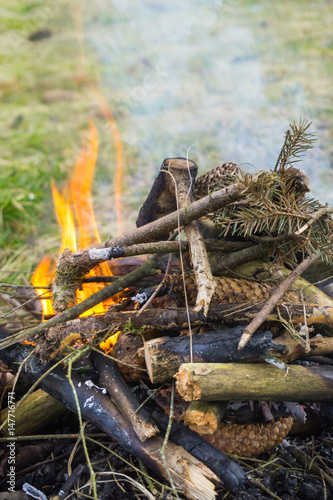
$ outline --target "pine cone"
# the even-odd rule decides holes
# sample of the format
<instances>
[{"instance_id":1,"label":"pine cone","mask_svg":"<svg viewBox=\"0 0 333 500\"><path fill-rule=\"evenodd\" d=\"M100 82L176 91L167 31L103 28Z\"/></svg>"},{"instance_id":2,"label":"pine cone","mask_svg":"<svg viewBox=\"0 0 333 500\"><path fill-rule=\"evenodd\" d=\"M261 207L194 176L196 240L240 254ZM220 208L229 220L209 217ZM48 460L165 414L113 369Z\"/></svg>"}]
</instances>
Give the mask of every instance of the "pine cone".
<instances>
[{"instance_id":1,"label":"pine cone","mask_svg":"<svg viewBox=\"0 0 333 500\"><path fill-rule=\"evenodd\" d=\"M252 457L267 451L280 444L290 431L294 420L291 416L281 418L276 421L272 421L267 424L250 424L246 425L230 424L220 424L217 430L212 434L201 435L205 440L212 444L220 451L245 457Z\"/></svg>"},{"instance_id":2,"label":"pine cone","mask_svg":"<svg viewBox=\"0 0 333 500\"><path fill-rule=\"evenodd\" d=\"M271 285L256 282L243 279L220 277L215 276L216 288L211 303L212 305L222 303L242 303L249 302L256 303L263 300L268 300L272 293L273 289ZM167 287L168 285L181 303L184 299L183 280L181 274L169 276L167 280ZM197 293L197 288L194 274L188 273L184 275L189 305L192 306L195 304ZM295 292L287 292L283 299L288 302L299 302L299 298Z\"/></svg>"},{"instance_id":3,"label":"pine cone","mask_svg":"<svg viewBox=\"0 0 333 500\"><path fill-rule=\"evenodd\" d=\"M235 163L229 162L230 163L225 163L206 173L197 178L193 191L194 198L197 200L207 195L215 189L219 188L223 188L227 183L227 179L234 175L239 171L238 167Z\"/></svg>"}]
</instances>

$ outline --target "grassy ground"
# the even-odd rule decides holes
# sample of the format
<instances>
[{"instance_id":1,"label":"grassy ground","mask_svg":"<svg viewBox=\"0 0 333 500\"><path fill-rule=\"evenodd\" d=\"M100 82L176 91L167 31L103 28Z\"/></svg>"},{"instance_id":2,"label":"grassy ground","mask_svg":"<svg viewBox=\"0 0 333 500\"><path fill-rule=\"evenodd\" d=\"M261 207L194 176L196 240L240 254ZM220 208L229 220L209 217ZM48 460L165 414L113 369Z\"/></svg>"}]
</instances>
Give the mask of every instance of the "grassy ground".
<instances>
[{"instance_id":1,"label":"grassy ground","mask_svg":"<svg viewBox=\"0 0 333 500\"><path fill-rule=\"evenodd\" d=\"M125 147L125 201L124 230L133 226L136 212L161 161L166 155L186 154L187 147L193 142L195 110L199 105L196 87L204 92L205 71L210 69L205 54L205 38L199 43L189 35L184 50L190 49L198 55L188 60L189 77L174 88L176 98L147 112L145 107L150 101L146 79L150 63L156 59L160 46L151 47L150 60L141 62L140 53L127 60L120 52L112 63L112 37L117 31L126 55L131 36L135 44L135 36L124 23L124 15L131 17L130 11L120 15L116 9L103 3L35 0L3 0L0 9L1 22L0 35L0 94L1 98L0 117L0 241L1 279L10 278L9 272L30 273L45 252L56 254L60 239L50 194L50 182L53 177L60 187L70 175L85 131L93 118L100 134L100 143L94 201L103 239L116 231L113 182L116 156L112 135L108 129L95 91L99 77L108 82L105 91L107 100L116 117L123 138L137 132L138 141L127 140ZM287 116L296 117L299 109L310 110L319 133L326 164L315 175L330 181L332 177L328 169L333 152L331 143L333 124L330 90L332 79L332 15L330 3L322 0L282 2L226 1L220 15L207 26L207 34L214 40L241 37L250 32L251 45L247 45L248 37L236 44L225 44L225 60L232 65L224 67L237 75L219 91L218 80L210 82L205 111L208 120L198 123L204 132L194 151L194 159L205 169L214 167L221 159L256 162L255 152L269 148L272 141L278 149L284 137L276 137L274 124L266 118L271 116L287 126ZM90 45L92 27L110 37L110 48L103 53ZM257 94L249 95L255 87L259 60L261 105L246 109L250 98L256 99ZM85 40L84 59L77 36L81 36L79 20L82 13ZM50 32L48 37L32 41L31 36L37 31L46 29ZM177 61L177 38L168 41L168 49L174 52ZM247 79L252 79L251 86L242 92ZM163 2L157 2L156 12L165 7ZM149 96L144 101L139 100L143 91ZM232 89L237 85L242 99ZM267 158L262 155L263 163L267 167ZM162 70L158 84L162 85Z\"/></svg>"}]
</instances>

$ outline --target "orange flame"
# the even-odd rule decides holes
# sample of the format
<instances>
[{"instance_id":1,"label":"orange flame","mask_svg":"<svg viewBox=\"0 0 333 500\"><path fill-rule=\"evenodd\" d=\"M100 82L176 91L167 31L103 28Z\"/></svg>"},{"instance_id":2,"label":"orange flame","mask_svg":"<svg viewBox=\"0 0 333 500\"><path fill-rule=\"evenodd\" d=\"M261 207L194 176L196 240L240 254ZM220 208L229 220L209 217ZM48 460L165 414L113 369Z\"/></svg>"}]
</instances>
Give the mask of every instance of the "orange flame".
<instances>
[{"instance_id":1,"label":"orange flame","mask_svg":"<svg viewBox=\"0 0 333 500\"><path fill-rule=\"evenodd\" d=\"M37 267L32 277L31 281L33 286L38 287L48 287L50 283L50 276L49 272L51 260L51 257L45 256ZM41 299L42 308L44 317L46 315L54 314L54 312L51 301L47 298L43 298L45 299ZM46 292L49 297L51 295L45 289L41 288L41 289L37 288L36 291L38 295L46 297Z\"/></svg>"},{"instance_id":2,"label":"orange flame","mask_svg":"<svg viewBox=\"0 0 333 500\"><path fill-rule=\"evenodd\" d=\"M69 189L68 200L63 196L52 182L52 192L56 215L62 230L62 243L58 255L68 248L73 252L101 242L94 214L91 193L94 170L96 164L98 149L98 135L96 127L91 122L86 146L82 148L77 160ZM32 278L32 284L37 287L46 287L50 284L54 270L51 266L51 257L44 257L36 269ZM81 302L104 286L103 284L85 283L77 293L77 302ZM104 263L92 270L87 276L113 276L108 265ZM104 312L113 301L111 299L98 305L81 315L85 316L94 313L99 314ZM56 314L49 299L42 299L43 315ZM78 227L79 244L77 247L75 221ZM45 294L45 290L37 288L38 295Z\"/></svg>"}]
</instances>

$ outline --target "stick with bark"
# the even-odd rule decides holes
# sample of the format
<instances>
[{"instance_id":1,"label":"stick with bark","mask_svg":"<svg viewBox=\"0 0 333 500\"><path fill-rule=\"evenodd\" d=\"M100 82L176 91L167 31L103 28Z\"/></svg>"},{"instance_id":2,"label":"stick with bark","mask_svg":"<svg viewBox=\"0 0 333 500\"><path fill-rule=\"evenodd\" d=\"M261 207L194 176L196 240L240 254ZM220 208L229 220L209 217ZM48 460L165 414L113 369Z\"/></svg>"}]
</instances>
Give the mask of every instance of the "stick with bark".
<instances>
[{"instance_id":1,"label":"stick with bark","mask_svg":"<svg viewBox=\"0 0 333 500\"><path fill-rule=\"evenodd\" d=\"M258 314L249 325L245 329L238 345L238 349L242 349L244 347L255 332L262 324L268 317L271 312L287 291L295 280L308 268L318 259L318 255L313 255L315 256L308 257L282 282Z\"/></svg>"},{"instance_id":2,"label":"stick with bark","mask_svg":"<svg viewBox=\"0 0 333 500\"><path fill-rule=\"evenodd\" d=\"M157 266L157 257L154 256L137 269L107 286L90 296L90 297L57 315L49 320L27 330L14 334L10 337L0 342L0 349L4 348L33 336L52 326L61 324L62 323L76 318L84 312L90 309L99 303L115 295L145 277L152 275L158 271Z\"/></svg>"}]
</instances>

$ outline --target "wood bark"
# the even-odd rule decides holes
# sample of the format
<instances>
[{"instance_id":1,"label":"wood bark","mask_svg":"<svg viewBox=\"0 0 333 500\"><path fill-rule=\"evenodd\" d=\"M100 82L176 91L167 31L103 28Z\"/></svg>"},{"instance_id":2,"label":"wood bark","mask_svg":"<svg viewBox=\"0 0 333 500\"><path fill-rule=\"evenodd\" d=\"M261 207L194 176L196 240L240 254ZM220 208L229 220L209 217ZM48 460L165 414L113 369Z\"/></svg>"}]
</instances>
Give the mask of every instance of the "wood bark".
<instances>
[{"instance_id":1,"label":"wood bark","mask_svg":"<svg viewBox=\"0 0 333 500\"><path fill-rule=\"evenodd\" d=\"M243 328L238 327L232 329L209 332L192 336L192 348L193 362L227 362L248 359L252 359L260 354L273 349L272 336L270 332L261 332L255 337L251 341L247 347L241 352L237 350L237 345L242 334ZM177 372L182 363L188 363L190 360L190 353L191 341L189 337L163 337L144 342L144 353L147 369L151 382L155 384L163 382L172 378Z\"/></svg>"},{"instance_id":2,"label":"wood bark","mask_svg":"<svg viewBox=\"0 0 333 500\"><path fill-rule=\"evenodd\" d=\"M333 337L325 337L317 336L309 340L308 346L309 350L306 349L305 341L301 342L292 338L290 334L287 332L273 340L273 345L277 347L277 351L273 349L271 353L280 359L286 362L289 362L296 359L305 358L316 356L331 355L333 354Z\"/></svg>"},{"instance_id":3,"label":"wood bark","mask_svg":"<svg viewBox=\"0 0 333 500\"><path fill-rule=\"evenodd\" d=\"M177 376L177 388L181 396L187 401L199 400L218 401L227 401L231 400L244 401L252 400L283 401L333 401L333 367L324 365L307 367L298 365L288 365L286 371L274 366L266 364L232 363L189 363L181 365Z\"/></svg>"},{"instance_id":4,"label":"wood bark","mask_svg":"<svg viewBox=\"0 0 333 500\"><path fill-rule=\"evenodd\" d=\"M217 429L225 413L228 403L223 401L193 401L186 411L183 418L186 425L192 430L200 434L213 434Z\"/></svg>"},{"instance_id":5,"label":"wood bark","mask_svg":"<svg viewBox=\"0 0 333 500\"><path fill-rule=\"evenodd\" d=\"M140 405L133 394L122 376L119 372L115 363L112 359L105 359L101 356L95 356L97 369L100 377L100 386L106 388L113 402L121 412L125 419L129 421L141 442L143 442L159 433L158 429L151 419L150 415L143 408L137 411Z\"/></svg>"},{"instance_id":6,"label":"wood bark","mask_svg":"<svg viewBox=\"0 0 333 500\"><path fill-rule=\"evenodd\" d=\"M20 404L18 408L6 408L0 412L0 425L4 424L1 430L6 436L12 435L12 431L9 430L8 411L13 417L15 413L15 435L20 436L31 435L37 430L58 418L66 411L66 408L57 400L41 389L39 389L34 392L24 401Z\"/></svg>"}]
</instances>

